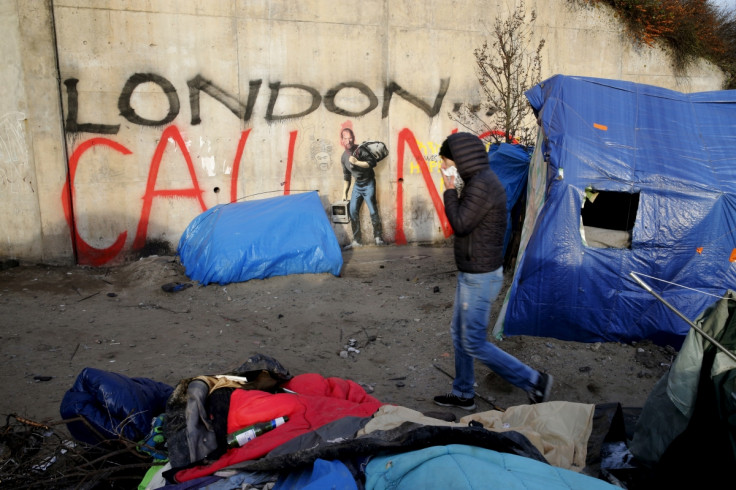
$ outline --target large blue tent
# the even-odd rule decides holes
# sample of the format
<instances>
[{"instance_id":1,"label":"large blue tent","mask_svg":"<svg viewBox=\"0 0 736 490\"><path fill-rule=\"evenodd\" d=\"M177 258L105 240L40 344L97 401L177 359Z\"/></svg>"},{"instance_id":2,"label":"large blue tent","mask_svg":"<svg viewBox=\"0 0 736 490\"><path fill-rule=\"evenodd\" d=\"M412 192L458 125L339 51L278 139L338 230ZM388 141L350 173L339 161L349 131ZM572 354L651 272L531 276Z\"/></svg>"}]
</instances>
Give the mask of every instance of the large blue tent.
<instances>
[{"instance_id":1,"label":"large blue tent","mask_svg":"<svg viewBox=\"0 0 736 490\"><path fill-rule=\"evenodd\" d=\"M537 85L526 94L539 119L540 133L530 165L526 216L514 279L495 329L496 334L545 336L582 342L650 340L679 347L690 326L630 277L632 271L686 318L695 319L717 297L736 286L736 91L719 91L688 94L631 82L557 75Z\"/></svg>"}]
</instances>

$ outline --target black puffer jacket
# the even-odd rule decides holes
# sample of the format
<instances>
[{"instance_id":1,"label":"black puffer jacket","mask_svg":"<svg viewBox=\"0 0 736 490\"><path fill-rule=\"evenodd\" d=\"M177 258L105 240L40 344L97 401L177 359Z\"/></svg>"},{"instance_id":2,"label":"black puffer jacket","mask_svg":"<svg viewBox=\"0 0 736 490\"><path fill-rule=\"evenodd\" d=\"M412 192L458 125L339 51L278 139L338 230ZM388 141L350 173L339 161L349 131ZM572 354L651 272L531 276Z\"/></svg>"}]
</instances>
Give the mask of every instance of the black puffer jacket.
<instances>
[{"instance_id":1,"label":"black puffer jacket","mask_svg":"<svg viewBox=\"0 0 736 490\"><path fill-rule=\"evenodd\" d=\"M477 136L469 133L457 133L448 136L448 144L459 173L464 183L460 198L456 190L450 188L444 192L444 202L446 215L455 233L454 254L458 269L463 272L474 273L492 272L503 265L503 242L506 229L506 199L504 187L489 165L484 144Z\"/></svg>"}]
</instances>

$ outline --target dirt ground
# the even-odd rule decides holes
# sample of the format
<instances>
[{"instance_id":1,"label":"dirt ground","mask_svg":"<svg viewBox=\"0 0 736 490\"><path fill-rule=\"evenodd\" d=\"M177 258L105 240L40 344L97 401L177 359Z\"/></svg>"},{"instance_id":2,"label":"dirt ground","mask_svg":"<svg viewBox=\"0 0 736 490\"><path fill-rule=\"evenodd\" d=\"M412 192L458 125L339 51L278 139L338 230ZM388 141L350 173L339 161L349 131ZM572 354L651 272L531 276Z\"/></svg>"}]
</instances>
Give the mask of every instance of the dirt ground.
<instances>
[{"instance_id":1,"label":"dirt ground","mask_svg":"<svg viewBox=\"0 0 736 490\"><path fill-rule=\"evenodd\" d=\"M294 375L310 372L351 379L361 384L379 400L425 412L438 410L431 397L450 391L454 364L449 329L456 276L451 247L385 246L345 251L341 277L325 274L292 275L225 285L193 286L177 292L164 292L162 285L173 282L191 283L175 256L151 256L122 266L105 268L34 266L21 265L0 271L0 417L12 413L41 422L59 421L60 402L83 368L92 367L135 377L146 377L175 386L181 379L203 374L219 374L235 368L256 351L276 358ZM654 384L668 368L677 352L645 342L629 345L616 343L586 344L539 337L513 336L498 342L501 347L531 366L556 377L551 399L586 403L619 402L625 407L641 407ZM476 364L478 412L527 403L526 394L505 382L483 365ZM500 299L494 306L494 319L500 307ZM354 351L346 352L353 338Z\"/></svg>"}]
</instances>

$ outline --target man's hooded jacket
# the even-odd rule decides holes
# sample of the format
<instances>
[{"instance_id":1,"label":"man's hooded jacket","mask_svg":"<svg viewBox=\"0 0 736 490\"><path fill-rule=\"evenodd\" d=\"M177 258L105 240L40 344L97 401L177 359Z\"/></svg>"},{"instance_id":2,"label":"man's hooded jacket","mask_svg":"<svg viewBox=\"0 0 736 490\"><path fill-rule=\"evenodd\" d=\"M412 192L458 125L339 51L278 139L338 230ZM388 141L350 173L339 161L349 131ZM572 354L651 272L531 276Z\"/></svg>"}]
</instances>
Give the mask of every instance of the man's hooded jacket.
<instances>
[{"instance_id":1,"label":"man's hooded jacket","mask_svg":"<svg viewBox=\"0 0 736 490\"><path fill-rule=\"evenodd\" d=\"M503 244L506 227L506 199L504 187L489 165L484 144L477 136L469 133L454 133L447 138L447 144L460 176L465 183L460 196L455 189L447 189L444 193L445 212L455 234L454 253L456 264L460 271L470 273L484 273L494 271L503 265Z\"/></svg>"}]
</instances>

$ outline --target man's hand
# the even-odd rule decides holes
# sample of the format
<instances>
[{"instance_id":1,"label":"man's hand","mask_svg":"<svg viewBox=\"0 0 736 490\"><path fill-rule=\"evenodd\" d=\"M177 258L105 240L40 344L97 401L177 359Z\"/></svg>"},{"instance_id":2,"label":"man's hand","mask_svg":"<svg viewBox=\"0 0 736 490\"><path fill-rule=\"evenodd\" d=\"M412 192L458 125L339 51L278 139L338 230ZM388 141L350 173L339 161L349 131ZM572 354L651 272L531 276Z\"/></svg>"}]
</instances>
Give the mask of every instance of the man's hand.
<instances>
[{"instance_id":1,"label":"man's hand","mask_svg":"<svg viewBox=\"0 0 736 490\"><path fill-rule=\"evenodd\" d=\"M444 183L446 189L455 189L455 176L453 175L449 175L442 171L442 175Z\"/></svg>"}]
</instances>

